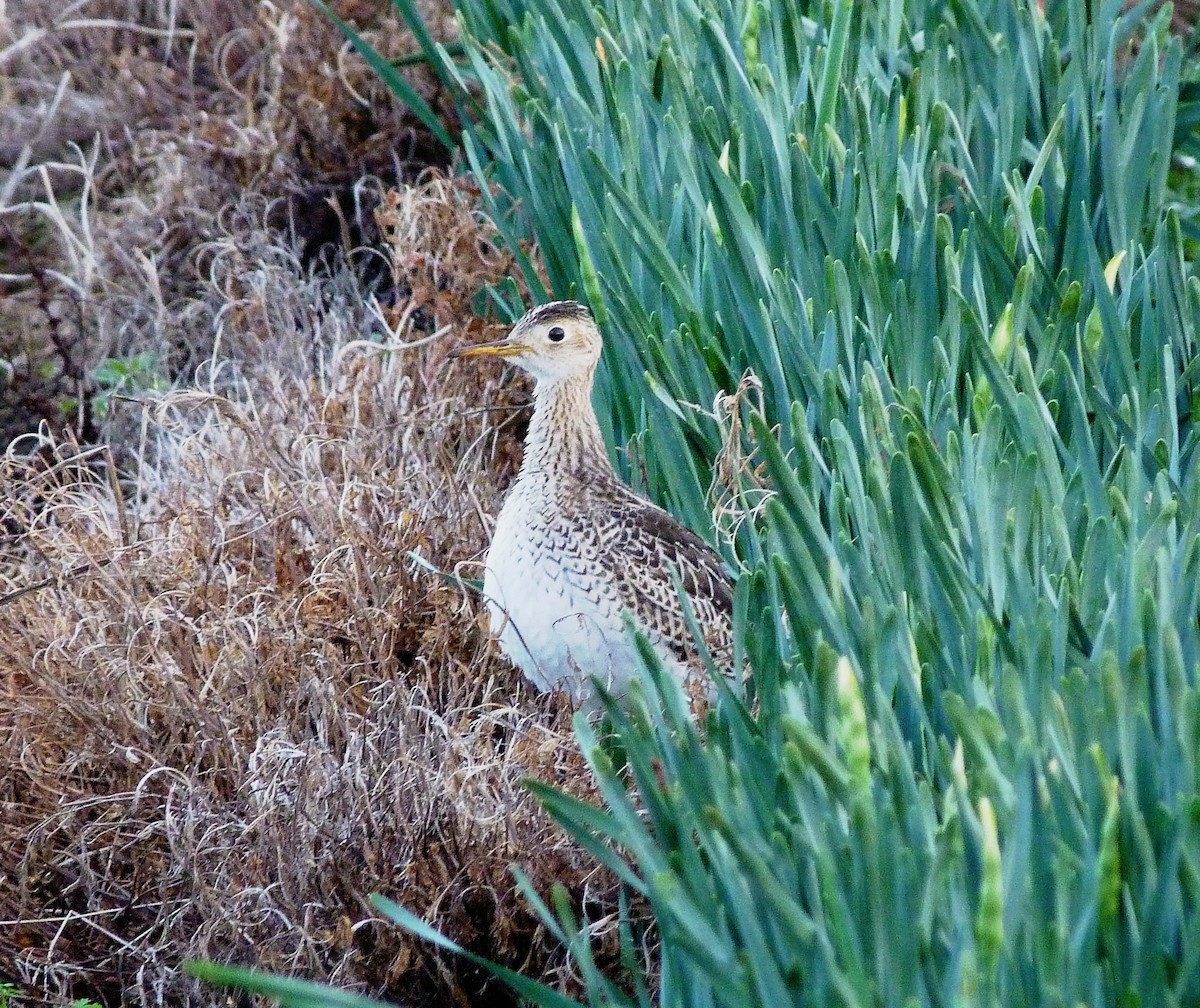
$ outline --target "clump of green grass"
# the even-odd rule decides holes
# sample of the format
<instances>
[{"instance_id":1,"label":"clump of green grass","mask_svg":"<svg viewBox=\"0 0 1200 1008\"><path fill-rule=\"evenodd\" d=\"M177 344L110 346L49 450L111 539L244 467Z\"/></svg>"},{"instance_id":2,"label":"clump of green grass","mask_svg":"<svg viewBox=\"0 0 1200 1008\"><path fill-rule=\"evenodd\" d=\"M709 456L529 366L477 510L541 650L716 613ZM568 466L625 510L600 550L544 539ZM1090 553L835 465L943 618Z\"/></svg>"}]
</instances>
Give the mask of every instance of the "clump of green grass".
<instances>
[{"instance_id":1,"label":"clump of green grass","mask_svg":"<svg viewBox=\"0 0 1200 1008\"><path fill-rule=\"evenodd\" d=\"M575 724L604 800L590 805L535 785L552 814L653 909L661 959L660 1004L1190 1004L1200 999L1200 830L1196 829L1200 646L1200 543L1196 360L1200 286L1168 189L1183 58L1161 15L1079 2L910 4L793 3L461 0L465 61L429 44L429 61L461 90L464 162L490 183L491 211L514 254L536 237L552 293L588 299L609 337L597 399L614 447L629 447L650 490L698 528L708 521L710 465L736 417L724 456L759 462L723 472L725 500L755 501L727 548L743 570L734 604L738 644L754 671L752 711L727 700L699 730L647 651L645 690L611 712L612 736ZM622 927L628 974L620 985L594 966L584 920L528 891L585 976L591 1003L650 1004L632 925ZM748 369L761 389L761 408L727 397Z\"/></svg>"}]
</instances>

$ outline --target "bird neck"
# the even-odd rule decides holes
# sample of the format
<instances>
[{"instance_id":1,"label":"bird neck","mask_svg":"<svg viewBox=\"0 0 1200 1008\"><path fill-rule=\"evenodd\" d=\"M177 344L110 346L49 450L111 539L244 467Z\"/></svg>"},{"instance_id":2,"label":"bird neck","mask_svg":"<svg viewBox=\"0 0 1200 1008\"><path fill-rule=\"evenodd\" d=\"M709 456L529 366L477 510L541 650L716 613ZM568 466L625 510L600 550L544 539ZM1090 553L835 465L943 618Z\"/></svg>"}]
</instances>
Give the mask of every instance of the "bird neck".
<instances>
[{"instance_id":1,"label":"bird neck","mask_svg":"<svg viewBox=\"0 0 1200 1008\"><path fill-rule=\"evenodd\" d=\"M612 473L612 469L591 400L594 370L582 375L554 382L539 382L535 392L533 414L526 439L522 474L539 470L553 473L586 471Z\"/></svg>"}]
</instances>

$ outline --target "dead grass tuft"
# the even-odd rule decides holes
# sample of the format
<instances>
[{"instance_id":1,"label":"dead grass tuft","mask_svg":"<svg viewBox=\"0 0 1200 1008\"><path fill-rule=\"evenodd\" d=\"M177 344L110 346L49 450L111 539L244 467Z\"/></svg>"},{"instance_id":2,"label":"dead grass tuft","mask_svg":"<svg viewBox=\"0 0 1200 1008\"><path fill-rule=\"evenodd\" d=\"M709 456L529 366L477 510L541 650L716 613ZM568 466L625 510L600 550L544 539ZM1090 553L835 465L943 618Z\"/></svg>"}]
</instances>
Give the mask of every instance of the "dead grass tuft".
<instances>
[{"instance_id":1,"label":"dead grass tuft","mask_svg":"<svg viewBox=\"0 0 1200 1008\"><path fill-rule=\"evenodd\" d=\"M532 692L486 641L473 593L426 567L471 579L516 456L524 386L497 383L496 372L447 364L444 353L483 325L468 309L481 284L500 280L511 264L489 253L490 226L473 211L470 190L436 177L381 200L395 278L412 296L390 308L378 307L347 270L318 283L286 249L246 225L207 246L209 284L182 308L215 322L219 355L192 388L117 404L138 431L135 468L121 469L108 451L47 434L14 443L0 469L3 525L13 536L0 580L0 818L0 974L48 997L92 996L109 1004L208 1001L178 973L188 956L255 965L385 994L405 1004L477 1002L483 979L375 919L365 896L380 891L413 908L467 947L571 987L567 967L515 891L508 865L519 862L542 892L561 881L595 919L615 909L616 884L552 825L519 784L528 775L588 796L588 776L571 736L567 709Z\"/></svg>"},{"instance_id":2,"label":"dead grass tuft","mask_svg":"<svg viewBox=\"0 0 1200 1008\"><path fill-rule=\"evenodd\" d=\"M429 165L445 165L447 156L307 0L73 0L29 0L0 10L0 362L0 447L47 419L55 431L69 424L83 440L123 444L129 435L92 406L105 390L95 377L104 361L142 356L159 381L187 383L213 350L218 321L201 312L208 263L199 253L212 242L241 241L247 220L294 228L309 261L349 234L353 244L374 240L371 210L358 197L380 189L358 185L370 176L390 185L410 182ZM415 44L388 4L343 0L332 5L390 58L414 52ZM435 108L446 104L428 69L418 66L405 73ZM445 36L454 29L451 18L428 0L431 23Z\"/></svg>"}]
</instances>

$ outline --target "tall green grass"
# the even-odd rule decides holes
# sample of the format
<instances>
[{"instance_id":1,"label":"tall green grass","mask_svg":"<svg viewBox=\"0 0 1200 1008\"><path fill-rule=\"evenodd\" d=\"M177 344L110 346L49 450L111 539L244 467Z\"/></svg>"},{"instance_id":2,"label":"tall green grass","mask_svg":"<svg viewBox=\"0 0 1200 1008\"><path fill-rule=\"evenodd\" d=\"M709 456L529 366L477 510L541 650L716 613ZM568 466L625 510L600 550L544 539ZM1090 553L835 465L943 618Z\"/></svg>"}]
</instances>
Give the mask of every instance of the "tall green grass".
<instances>
[{"instance_id":1,"label":"tall green grass","mask_svg":"<svg viewBox=\"0 0 1200 1008\"><path fill-rule=\"evenodd\" d=\"M1111 2L976 0L805 3L458 0L467 59L429 48L464 108L463 163L491 182L490 207L511 245L535 237L555 296L580 296L598 312L608 342L596 403L619 459L693 528L709 529L711 465L723 443L711 406L752 369L762 396L737 401L741 451L762 469L741 471L746 503L768 498L735 531L737 645L754 670L754 710L722 702L700 732L647 651L647 680L601 739L581 720L578 734L606 798L593 809L535 784L550 811L651 904L658 929L662 1005L1200 1005L1200 524L1197 474L1200 286L1168 188L1181 82L1181 50L1158 17ZM631 929L626 978L602 978L591 963L584 924L554 900L541 908L577 958L593 1004L649 1003ZM515 316L510 291L495 298Z\"/></svg>"}]
</instances>

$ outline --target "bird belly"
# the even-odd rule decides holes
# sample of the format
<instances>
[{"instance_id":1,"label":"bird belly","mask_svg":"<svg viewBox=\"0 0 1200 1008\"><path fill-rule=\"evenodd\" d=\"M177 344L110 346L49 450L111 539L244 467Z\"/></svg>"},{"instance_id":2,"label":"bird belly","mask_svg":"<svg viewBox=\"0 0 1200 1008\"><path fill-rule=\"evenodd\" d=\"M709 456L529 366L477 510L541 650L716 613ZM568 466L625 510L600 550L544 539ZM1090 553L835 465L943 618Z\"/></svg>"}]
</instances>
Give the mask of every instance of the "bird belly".
<instances>
[{"instance_id":1,"label":"bird belly","mask_svg":"<svg viewBox=\"0 0 1200 1008\"><path fill-rule=\"evenodd\" d=\"M596 676L617 696L624 695L637 658L623 626L619 604L612 590L607 590L600 571L577 556L564 555L559 538L546 529L539 535L535 524L501 512L486 561L484 590L493 634L497 636L503 652L539 690L563 689L577 702L587 705L593 694L590 676Z\"/></svg>"}]
</instances>

